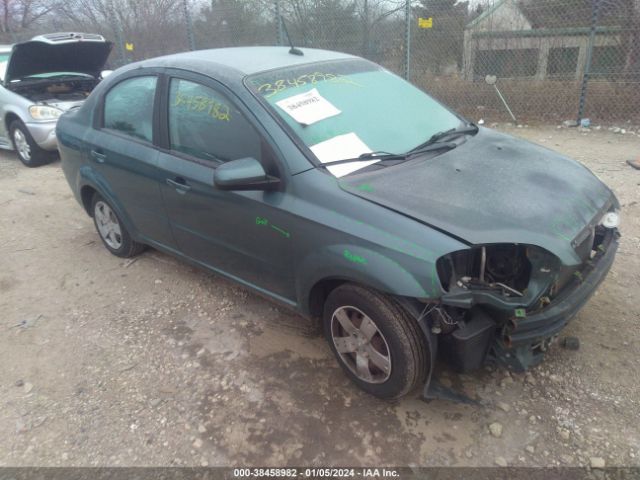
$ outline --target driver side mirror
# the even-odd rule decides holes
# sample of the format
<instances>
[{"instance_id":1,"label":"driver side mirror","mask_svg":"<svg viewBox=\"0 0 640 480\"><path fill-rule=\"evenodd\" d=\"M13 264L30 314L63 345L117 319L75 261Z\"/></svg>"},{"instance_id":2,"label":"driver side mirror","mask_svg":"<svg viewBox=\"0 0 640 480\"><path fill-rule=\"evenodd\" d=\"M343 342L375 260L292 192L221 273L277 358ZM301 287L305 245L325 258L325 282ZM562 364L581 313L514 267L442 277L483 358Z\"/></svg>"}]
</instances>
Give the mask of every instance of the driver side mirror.
<instances>
[{"instance_id":1,"label":"driver side mirror","mask_svg":"<svg viewBox=\"0 0 640 480\"><path fill-rule=\"evenodd\" d=\"M217 167L214 172L214 185L222 190L271 190L276 188L281 183L278 178L268 175L259 161L254 158L248 157L227 162Z\"/></svg>"}]
</instances>

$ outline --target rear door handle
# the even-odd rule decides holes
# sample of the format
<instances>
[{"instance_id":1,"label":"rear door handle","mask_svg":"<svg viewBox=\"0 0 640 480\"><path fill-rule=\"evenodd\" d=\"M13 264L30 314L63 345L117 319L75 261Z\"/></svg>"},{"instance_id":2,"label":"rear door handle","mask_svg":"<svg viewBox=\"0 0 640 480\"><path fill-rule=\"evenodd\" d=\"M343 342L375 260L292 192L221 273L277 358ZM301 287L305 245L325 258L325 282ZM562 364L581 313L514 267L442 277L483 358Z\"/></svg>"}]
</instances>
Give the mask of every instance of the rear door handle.
<instances>
[{"instance_id":1,"label":"rear door handle","mask_svg":"<svg viewBox=\"0 0 640 480\"><path fill-rule=\"evenodd\" d=\"M107 157L106 154L100 152L95 150L91 150L90 154L93 159L98 163L103 163L105 162Z\"/></svg>"},{"instance_id":2,"label":"rear door handle","mask_svg":"<svg viewBox=\"0 0 640 480\"><path fill-rule=\"evenodd\" d=\"M166 183L170 186L175 188L179 193L184 193L192 188L189 186L183 178L177 177L179 178L173 179L166 179Z\"/></svg>"}]
</instances>

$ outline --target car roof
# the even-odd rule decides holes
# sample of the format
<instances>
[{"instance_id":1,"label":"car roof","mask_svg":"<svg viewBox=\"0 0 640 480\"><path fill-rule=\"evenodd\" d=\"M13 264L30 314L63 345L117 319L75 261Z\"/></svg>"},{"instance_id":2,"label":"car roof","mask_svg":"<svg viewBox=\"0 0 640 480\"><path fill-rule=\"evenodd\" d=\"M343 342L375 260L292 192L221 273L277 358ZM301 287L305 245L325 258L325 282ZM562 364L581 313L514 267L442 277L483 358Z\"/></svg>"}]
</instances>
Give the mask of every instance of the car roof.
<instances>
[{"instance_id":1,"label":"car roof","mask_svg":"<svg viewBox=\"0 0 640 480\"><path fill-rule=\"evenodd\" d=\"M239 47L203 50L180 53L139 62L139 66L149 67L158 66L183 68L209 75L214 74L238 78L265 71L293 66L326 61L359 58L352 55L326 50L307 48L301 48L302 56L289 53L290 46L275 46L273 47Z\"/></svg>"}]
</instances>

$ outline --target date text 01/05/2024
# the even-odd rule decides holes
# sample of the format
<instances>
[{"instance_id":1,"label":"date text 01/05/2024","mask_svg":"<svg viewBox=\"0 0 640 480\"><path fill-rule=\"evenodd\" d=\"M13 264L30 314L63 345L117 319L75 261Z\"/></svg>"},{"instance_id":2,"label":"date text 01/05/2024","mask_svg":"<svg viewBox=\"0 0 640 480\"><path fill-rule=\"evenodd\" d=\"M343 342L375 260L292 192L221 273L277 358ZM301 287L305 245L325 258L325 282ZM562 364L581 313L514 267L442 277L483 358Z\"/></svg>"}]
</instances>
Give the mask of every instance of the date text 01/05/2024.
<instances>
[{"instance_id":1,"label":"date text 01/05/2024","mask_svg":"<svg viewBox=\"0 0 640 480\"><path fill-rule=\"evenodd\" d=\"M329 468L316 467L312 468L235 468L232 475L236 478L251 478L288 477L293 478L297 477L306 478L399 478L400 474L397 469L385 468Z\"/></svg>"}]
</instances>

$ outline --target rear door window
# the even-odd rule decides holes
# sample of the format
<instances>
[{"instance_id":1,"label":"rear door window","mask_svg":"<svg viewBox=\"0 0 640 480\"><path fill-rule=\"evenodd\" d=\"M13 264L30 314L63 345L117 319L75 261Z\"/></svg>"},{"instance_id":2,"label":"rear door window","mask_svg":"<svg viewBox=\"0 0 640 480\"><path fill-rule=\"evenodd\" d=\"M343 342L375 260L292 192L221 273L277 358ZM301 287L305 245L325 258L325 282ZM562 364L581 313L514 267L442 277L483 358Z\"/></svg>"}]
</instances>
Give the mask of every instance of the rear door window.
<instances>
[{"instance_id":1,"label":"rear door window","mask_svg":"<svg viewBox=\"0 0 640 480\"><path fill-rule=\"evenodd\" d=\"M104 110L104 128L117 131L132 137L151 142L153 135L153 115L155 92L158 77L152 76L142 76L125 80L119 83L110 90L105 97Z\"/></svg>"}]
</instances>

